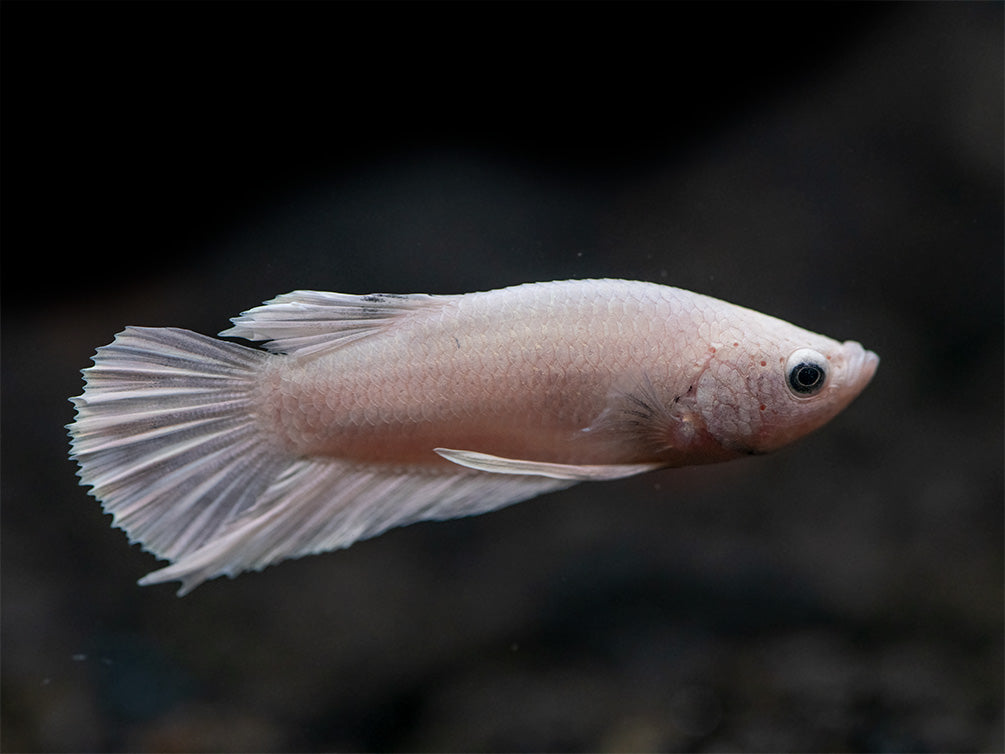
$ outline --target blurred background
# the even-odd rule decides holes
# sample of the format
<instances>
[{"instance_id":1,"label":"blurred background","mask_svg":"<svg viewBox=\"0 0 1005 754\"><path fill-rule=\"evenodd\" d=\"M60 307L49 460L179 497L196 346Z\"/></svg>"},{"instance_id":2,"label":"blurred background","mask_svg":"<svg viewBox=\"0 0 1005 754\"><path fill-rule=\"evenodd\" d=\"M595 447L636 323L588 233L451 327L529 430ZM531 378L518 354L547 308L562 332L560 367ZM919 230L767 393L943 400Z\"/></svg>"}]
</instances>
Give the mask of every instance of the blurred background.
<instances>
[{"instance_id":1,"label":"blurred background","mask_svg":"<svg viewBox=\"0 0 1005 754\"><path fill-rule=\"evenodd\" d=\"M7 3L0 6L2 67L2 750L7 751L1002 751L1003 529L1003 13L1002 4L385 4ZM532 281L595 276L650 280L710 294L876 350L883 359L876 379L854 405L821 432L773 456L577 487L482 517L406 527L352 548L206 584L179 600L174 585L140 588L134 582L159 564L118 532L76 479L64 428L92 353L126 325L170 325L216 334L239 312L296 287L338 291L460 293Z\"/></svg>"}]
</instances>

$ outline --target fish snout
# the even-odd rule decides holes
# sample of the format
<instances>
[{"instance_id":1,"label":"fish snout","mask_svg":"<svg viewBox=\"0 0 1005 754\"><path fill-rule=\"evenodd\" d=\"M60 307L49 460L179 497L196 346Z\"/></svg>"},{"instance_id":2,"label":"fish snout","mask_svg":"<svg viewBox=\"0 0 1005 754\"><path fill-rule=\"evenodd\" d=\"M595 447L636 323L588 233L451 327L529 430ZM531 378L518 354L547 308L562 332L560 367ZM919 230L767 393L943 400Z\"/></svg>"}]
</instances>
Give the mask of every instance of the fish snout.
<instances>
[{"instance_id":1,"label":"fish snout","mask_svg":"<svg viewBox=\"0 0 1005 754\"><path fill-rule=\"evenodd\" d=\"M876 373L880 359L877 354L866 349L858 341L846 341L843 346L846 356L847 384L858 392L865 388Z\"/></svg>"}]
</instances>

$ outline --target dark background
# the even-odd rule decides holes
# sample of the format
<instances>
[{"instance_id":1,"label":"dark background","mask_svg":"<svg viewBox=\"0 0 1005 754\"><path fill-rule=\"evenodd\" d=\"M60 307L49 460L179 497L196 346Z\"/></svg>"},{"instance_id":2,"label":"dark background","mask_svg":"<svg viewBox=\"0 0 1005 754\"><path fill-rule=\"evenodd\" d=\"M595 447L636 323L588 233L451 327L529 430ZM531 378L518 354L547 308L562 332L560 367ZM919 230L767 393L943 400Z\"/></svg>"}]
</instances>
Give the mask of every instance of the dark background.
<instances>
[{"instance_id":1,"label":"dark background","mask_svg":"<svg viewBox=\"0 0 1005 754\"><path fill-rule=\"evenodd\" d=\"M837 4L71 4L2 3L2 747L4 751L538 751L950 751L1002 751L1003 19L1001 3ZM404 528L345 550L207 584L179 601L172 586L135 586L158 562L129 544L75 479L64 428L91 354L127 324L179 326L214 334L240 311L295 287L350 292L469 292L533 280L607 276L669 283L762 310L834 337L860 340L883 357L876 380L854 405L820 433L773 456L574 488L482 517Z\"/></svg>"}]
</instances>

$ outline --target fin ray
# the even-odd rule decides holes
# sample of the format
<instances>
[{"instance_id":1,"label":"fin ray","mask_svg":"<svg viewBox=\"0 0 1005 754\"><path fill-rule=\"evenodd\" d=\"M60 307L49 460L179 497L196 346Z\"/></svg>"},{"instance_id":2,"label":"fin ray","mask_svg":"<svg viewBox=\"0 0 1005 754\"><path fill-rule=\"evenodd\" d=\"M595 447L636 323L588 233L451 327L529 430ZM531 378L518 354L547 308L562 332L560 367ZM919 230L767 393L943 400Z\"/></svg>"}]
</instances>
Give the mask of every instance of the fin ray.
<instances>
[{"instance_id":1,"label":"fin ray","mask_svg":"<svg viewBox=\"0 0 1005 754\"><path fill-rule=\"evenodd\" d=\"M358 295L301 290L279 296L232 319L233 327L218 333L226 337L239 337L255 341L269 341L264 345L269 351L303 355L316 355L342 346L390 326L396 319L419 311L437 308L458 296L418 294L380 294Z\"/></svg>"},{"instance_id":2,"label":"fin ray","mask_svg":"<svg viewBox=\"0 0 1005 754\"><path fill-rule=\"evenodd\" d=\"M575 481L531 476L502 475L461 469L455 472L436 472L414 469L385 470L364 466L353 467L341 461L302 460L295 463L275 480L259 502L210 541L180 557L173 564L145 576L139 583L146 585L181 579L181 596L205 580L221 575L233 576L245 570L258 570L278 561L347 547L358 540L374 537L391 528L426 520L439 520L488 512L546 492L570 487Z\"/></svg>"},{"instance_id":3,"label":"fin ray","mask_svg":"<svg viewBox=\"0 0 1005 754\"><path fill-rule=\"evenodd\" d=\"M78 412L69 426L73 458L78 462L80 480L113 516L113 523L160 558L175 558L194 545L211 539L232 517L250 507L271 481L292 460L279 453L258 430L253 413L255 379L267 353L179 329L128 327L94 355L94 366L84 370L85 391L72 401Z\"/></svg>"}]
</instances>

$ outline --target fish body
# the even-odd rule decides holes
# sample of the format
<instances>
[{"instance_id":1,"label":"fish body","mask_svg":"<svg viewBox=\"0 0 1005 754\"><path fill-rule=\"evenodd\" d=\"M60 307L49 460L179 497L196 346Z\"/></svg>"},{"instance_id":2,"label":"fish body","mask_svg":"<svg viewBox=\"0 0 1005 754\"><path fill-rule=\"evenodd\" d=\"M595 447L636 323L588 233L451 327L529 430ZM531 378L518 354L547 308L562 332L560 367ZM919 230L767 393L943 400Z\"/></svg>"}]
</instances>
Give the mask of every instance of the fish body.
<instances>
[{"instance_id":1,"label":"fish body","mask_svg":"<svg viewBox=\"0 0 1005 754\"><path fill-rule=\"evenodd\" d=\"M692 292L650 283L615 280L583 280L528 284L492 291L450 296L292 292L242 314L222 335L265 342L267 352L173 328L128 328L94 357L70 432L81 479L131 538L172 563L140 583L181 579L183 594L209 577L260 568L277 560L340 547L414 521L480 513L585 480L620 478L656 468L713 462L776 449L829 421L859 394L874 374L879 359L853 341L841 343L769 316Z\"/></svg>"}]
</instances>

